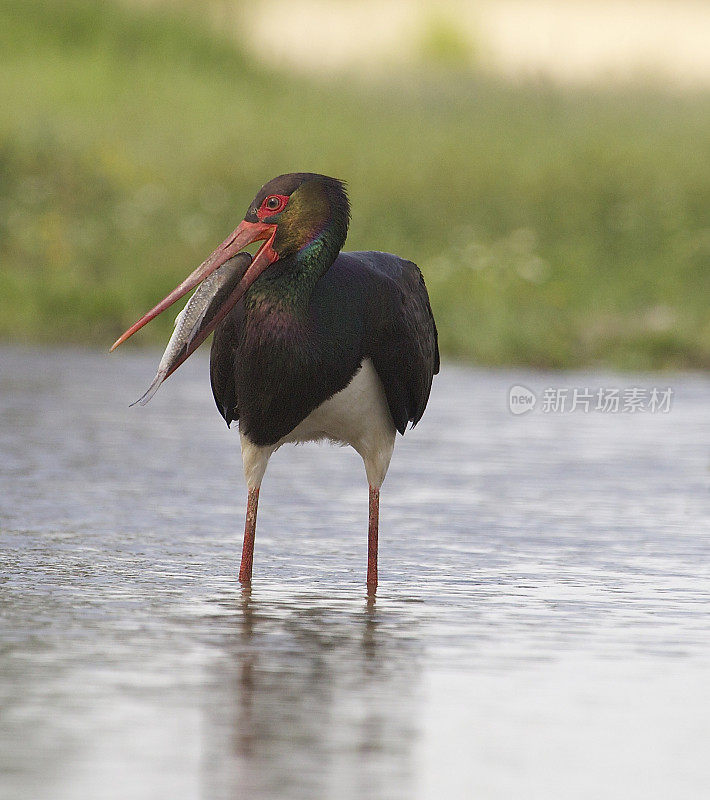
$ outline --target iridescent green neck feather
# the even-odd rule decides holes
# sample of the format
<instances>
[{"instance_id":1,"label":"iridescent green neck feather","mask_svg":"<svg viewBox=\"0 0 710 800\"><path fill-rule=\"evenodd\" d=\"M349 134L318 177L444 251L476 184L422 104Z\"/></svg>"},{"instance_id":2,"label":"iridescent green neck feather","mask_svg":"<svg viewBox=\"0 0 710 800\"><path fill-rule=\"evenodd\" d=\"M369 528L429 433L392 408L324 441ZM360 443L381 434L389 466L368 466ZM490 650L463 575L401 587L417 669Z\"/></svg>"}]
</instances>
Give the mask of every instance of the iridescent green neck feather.
<instances>
[{"instance_id":1,"label":"iridescent green neck feather","mask_svg":"<svg viewBox=\"0 0 710 800\"><path fill-rule=\"evenodd\" d=\"M293 192L286 208L277 218L278 226L273 246L280 258L260 276L249 289L245 297L245 304L249 312L268 307L296 312L305 310L315 283L330 267L345 243L349 220L349 203L342 183L331 178L321 179L319 175L317 179L306 181Z\"/></svg>"}]
</instances>

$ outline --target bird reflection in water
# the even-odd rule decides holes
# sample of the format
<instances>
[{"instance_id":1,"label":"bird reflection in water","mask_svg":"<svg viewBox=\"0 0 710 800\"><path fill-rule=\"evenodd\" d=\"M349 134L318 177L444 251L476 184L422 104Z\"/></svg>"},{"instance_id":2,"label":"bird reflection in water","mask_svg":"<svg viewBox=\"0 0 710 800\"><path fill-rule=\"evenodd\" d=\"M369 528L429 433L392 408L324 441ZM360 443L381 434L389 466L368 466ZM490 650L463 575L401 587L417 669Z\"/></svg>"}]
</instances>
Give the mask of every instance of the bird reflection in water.
<instances>
[{"instance_id":1,"label":"bird reflection in water","mask_svg":"<svg viewBox=\"0 0 710 800\"><path fill-rule=\"evenodd\" d=\"M203 712L202 784L204 797L411 797L415 719L419 690L419 665L410 618L405 631L400 616L376 607L374 598L331 601L316 592L276 602L256 596L246 587L238 600L218 602L225 613L210 619L215 656L207 682Z\"/></svg>"}]
</instances>

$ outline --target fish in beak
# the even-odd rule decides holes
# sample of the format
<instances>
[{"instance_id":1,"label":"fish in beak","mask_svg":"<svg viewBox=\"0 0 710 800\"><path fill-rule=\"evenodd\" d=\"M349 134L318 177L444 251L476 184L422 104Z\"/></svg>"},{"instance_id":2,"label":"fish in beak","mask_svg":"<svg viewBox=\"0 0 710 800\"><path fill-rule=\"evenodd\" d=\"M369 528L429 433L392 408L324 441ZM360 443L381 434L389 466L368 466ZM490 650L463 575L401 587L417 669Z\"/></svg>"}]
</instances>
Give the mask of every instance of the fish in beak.
<instances>
[{"instance_id":1,"label":"fish in beak","mask_svg":"<svg viewBox=\"0 0 710 800\"><path fill-rule=\"evenodd\" d=\"M235 289L232 306L240 299L248 288L264 269L278 259L278 255L272 248L277 225L244 220L232 234L213 251L209 257L167 296L122 334L110 348L111 353L141 328L194 288L228 260L253 242L265 240L264 244L260 247L239 284Z\"/></svg>"},{"instance_id":2,"label":"fish in beak","mask_svg":"<svg viewBox=\"0 0 710 800\"><path fill-rule=\"evenodd\" d=\"M176 320L175 330L164 353L154 383L139 402L143 404L149 400L162 382L190 356L225 317L261 273L279 257L272 247L277 225L244 220L230 236L212 252L210 256L177 287L119 337L109 350L114 350L145 325L197 286L202 284ZM254 257L239 252L254 241L265 241Z\"/></svg>"},{"instance_id":3,"label":"fish in beak","mask_svg":"<svg viewBox=\"0 0 710 800\"><path fill-rule=\"evenodd\" d=\"M238 253L203 280L176 319L173 332L159 364L155 378L143 396L132 404L145 405L153 396L164 380L168 377L197 349L233 306L232 296L252 261L251 256L247 253Z\"/></svg>"}]
</instances>

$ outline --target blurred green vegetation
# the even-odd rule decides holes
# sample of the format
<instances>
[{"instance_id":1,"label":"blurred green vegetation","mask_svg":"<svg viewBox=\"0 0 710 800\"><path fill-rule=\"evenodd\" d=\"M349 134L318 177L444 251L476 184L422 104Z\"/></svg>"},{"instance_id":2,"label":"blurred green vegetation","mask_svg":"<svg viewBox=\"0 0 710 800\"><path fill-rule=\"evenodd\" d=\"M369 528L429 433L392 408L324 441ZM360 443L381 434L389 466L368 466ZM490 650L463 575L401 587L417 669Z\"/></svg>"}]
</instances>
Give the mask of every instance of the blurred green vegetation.
<instances>
[{"instance_id":1,"label":"blurred green vegetation","mask_svg":"<svg viewBox=\"0 0 710 800\"><path fill-rule=\"evenodd\" d=\"M434 12L423 22L419 45L421 56L423 61L432 65L441 65L453 68L464 68L475 62L476 49L473 43L462 32L455 17L451 17L440 12Z\"/></svg>"},{"instance_id":2,"label":"blurred green vegetation","mask_svg":"<svg viewBox=\"0 0 710 800\"><path fill-rule=\"evenodd\" d=\"M710 367L710 94L698 92L674 95L646 88L570 90L540 84L516 86L453 69L393 77L368 85L337 77L316 83L248 63L236 46L191 18L97 2L0 0L0 50L3 54L0 113L0 337L7 340L88 342L102 348L178 282L238 223L259 185L281 172L310 170L348 179L354 213L348 248L389 250L417 261L426 275L445 353L483 363L563 367L598 364L624 368ZM152 344L165 342L173 319L159 319L137 337Z\"/></svg>"}]
</instances>

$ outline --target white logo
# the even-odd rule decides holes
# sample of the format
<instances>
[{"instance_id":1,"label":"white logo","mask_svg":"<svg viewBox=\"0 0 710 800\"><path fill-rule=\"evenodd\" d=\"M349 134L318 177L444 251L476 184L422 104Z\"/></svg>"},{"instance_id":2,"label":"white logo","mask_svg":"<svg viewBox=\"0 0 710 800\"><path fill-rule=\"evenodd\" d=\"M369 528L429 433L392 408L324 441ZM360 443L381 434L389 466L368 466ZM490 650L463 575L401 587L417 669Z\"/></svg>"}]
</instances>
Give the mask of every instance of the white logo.
<instances>
[{"instance_id":1,"label":"white logo","mask_svg":"<svg viewBox=\"0 0 710 800\"><path fill-rule=\"evenodd\" d=\"M529 389L521 385L514 385L509 390L508 404L510 412L515 415L521 415L533 410L536 404L537 399L535 394Z\"/></svg>"}]
</instances>

